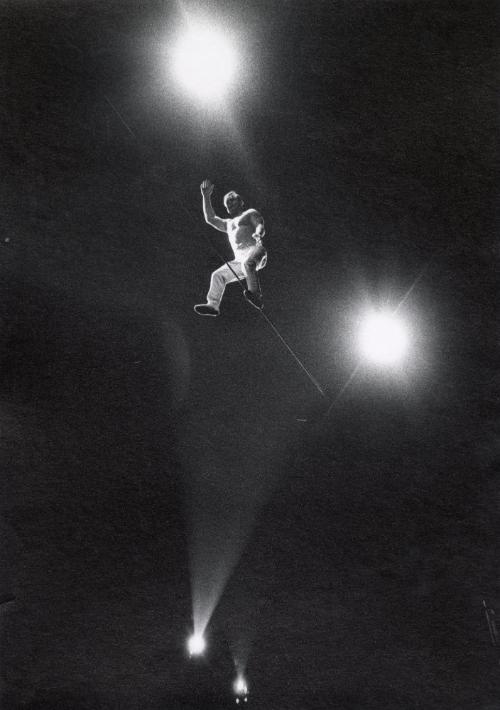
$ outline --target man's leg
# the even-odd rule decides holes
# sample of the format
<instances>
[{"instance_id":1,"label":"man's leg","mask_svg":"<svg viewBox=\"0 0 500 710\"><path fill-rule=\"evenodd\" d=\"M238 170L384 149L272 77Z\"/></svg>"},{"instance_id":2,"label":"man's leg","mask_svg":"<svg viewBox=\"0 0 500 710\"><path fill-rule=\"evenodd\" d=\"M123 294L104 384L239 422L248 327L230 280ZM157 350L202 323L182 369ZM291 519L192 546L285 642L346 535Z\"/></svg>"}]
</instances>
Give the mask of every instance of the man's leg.
<instances>
[{"instance_id":1,"label":"man's leg","mask_svg":"<svg viewBox=\"0 0 500 710\"><path fill-rule=\"evenodd\" d=\"M259 308L263 307L263 301L261 289L257 271L264 267L267 261L267 253L261 244L251 251L242 264L242 268L246 278L247 286L245 293L245 297L255 306Z\"/></svg>"},{"instance_id":2,"label":"man's leg","mask_svg":"<svg viewBox=\"0 0 500 710\"><path fill-rule=\"evenodd\" d=\"M210 288L207 295L207 303L218 309L220 308L220 304L227 284L245 278L240 263L235 260L223 265L212 273L211 278Z\"/></svg>"},{"instance_id":3,"label":"man's leg","mask_svg":"<svg viewBox=\"0 0 500 710\"><path fill-rule=\"evenodd\" d=\"M207 296L207 304L199 304L194 307L195 311L200 315L208 315L215 316L219 314L220 303L224 293L227 284L236 281L245 277L239 262L232 260L229 264L225 264L212 273L211 278L210 287Z\"/></svg>"},{"instance_id":4,"label":"man's leg","mask_svg":"<svg viewBox=\"0 0 500 710\"><path fill-rule=\"evenodd\" d=\"M261 293L260 285L257 272L259 270L265 266L267 259L267 254L263 246L259 245L251 250L242 263L242 268L246 278L248 290L253 293Z\"/></svg>"}]
</instances>

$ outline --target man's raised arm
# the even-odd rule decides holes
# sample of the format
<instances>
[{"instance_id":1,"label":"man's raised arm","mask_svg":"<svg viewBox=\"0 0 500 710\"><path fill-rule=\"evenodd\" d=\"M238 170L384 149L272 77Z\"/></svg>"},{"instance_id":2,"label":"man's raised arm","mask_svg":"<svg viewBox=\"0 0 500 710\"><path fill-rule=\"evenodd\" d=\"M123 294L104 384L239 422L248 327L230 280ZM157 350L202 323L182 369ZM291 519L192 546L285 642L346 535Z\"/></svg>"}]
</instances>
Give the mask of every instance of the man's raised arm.
<instances>
[{"instance_id":1,"label":"man's raised arm","mask_svg":"<svg viewBox=\"0 0 500 710\"><path fill-rule=\"evenodd\" d=\"M215 187L208 179L204 179L200 186L202 197L203 211L206 222L220 231L227 232L227 228L226 221L216 216L211 201L211 196Z\"/></svg>"}]
</instances>

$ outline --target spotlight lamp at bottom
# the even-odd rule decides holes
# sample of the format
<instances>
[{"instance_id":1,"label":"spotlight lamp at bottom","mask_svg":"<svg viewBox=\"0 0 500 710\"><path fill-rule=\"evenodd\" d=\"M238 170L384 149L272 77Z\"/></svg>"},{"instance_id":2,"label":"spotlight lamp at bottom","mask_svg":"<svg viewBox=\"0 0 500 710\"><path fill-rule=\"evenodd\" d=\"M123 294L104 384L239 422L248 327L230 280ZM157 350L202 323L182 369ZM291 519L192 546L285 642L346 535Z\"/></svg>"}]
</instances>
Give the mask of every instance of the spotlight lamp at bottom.
<instances>
[{"instance_id":1,"label":"spotlight lamp at bottom","mask_svg":"<svg viewBox=\"0 0 500 710\"><path fill-rule=\"evenodd\" d=\"M235 700L236 704L247 703L248 701L248 687L246 682L243 677L238 677L234 684L234 691L236 696Z\"/></svg>"}]
</instances>

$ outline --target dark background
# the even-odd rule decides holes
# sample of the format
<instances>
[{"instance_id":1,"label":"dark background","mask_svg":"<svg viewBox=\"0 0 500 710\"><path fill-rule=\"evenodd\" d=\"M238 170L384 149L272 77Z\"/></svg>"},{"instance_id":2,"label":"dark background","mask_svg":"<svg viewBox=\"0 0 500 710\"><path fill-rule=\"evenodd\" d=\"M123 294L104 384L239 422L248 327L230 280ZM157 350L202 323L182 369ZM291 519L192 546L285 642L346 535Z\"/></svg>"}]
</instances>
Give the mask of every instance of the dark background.
<instances>
[{"instance_id":1,"label":"dark background","mask_svg":"<svg viewBox=\"0 0 500 710\"><path fill-rule=\"evenodd\" d=\"M162 65L184 11L197 8L171 2L67 2L4 2L0 5L2 218L0 423L1 427L1 708L202 708L231 706L235 666L246 666L252 706L262 708L500 709L498 654L490 641L481 602L500 608L496 408L498 401L496 286L498 256L495 172L497 153L498 3L477 1L222 1L202 4L208 15L237 29L247 57L224 116L201 108L178 88ZM333 408L325 418L325 402L261 317L246 304L237 285L228 288L220 319L198 319L191 307L205 296L210 272L228 252L223 238L204 224L198 184L208 175L216 184L216 210L226 190L236 189L264 214L270 241L270 263L262 275L267 314L325 389ZM357 318L366 305L397 307L413 329L413 347L403 372L381 373L357 365L354 341ZM216 607L208 628L209 650L199 661L188 660L184 644L192 626L192 596Z\"/></svg>"}]
</instances>

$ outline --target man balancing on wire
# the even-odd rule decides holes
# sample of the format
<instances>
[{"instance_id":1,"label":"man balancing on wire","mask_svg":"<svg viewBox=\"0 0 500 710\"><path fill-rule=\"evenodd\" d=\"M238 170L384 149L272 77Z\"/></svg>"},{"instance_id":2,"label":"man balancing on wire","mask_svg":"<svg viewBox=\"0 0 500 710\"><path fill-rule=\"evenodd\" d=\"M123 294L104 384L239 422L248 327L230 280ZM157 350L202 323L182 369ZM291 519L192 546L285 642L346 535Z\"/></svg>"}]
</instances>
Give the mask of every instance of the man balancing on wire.
<instances>
[{"instance_id":1,"label":"man balancing on wire","mask_svg":"<svg viewBox=\"0 0 500 710\"><path fill-rule=\"evenodd\" d=\"M244 203L240 195L233 191L225 194L224 203L230 219L222 219L215 214L211 201L214 185L206 178L200 186L202 195L203 211L206 222L218 230L227 233L234 255L234 260L227 262L212 273L210 286L206 303L194 305L195 312L204 316L218 316L221 301L226 285L232 282L246 280L245 298L257 309L263 309L263 301L257 271L265 267L267 260L267 253L262 241L265 234L264 221L259 212L254 209L244 210Z\"/></svg>"}]
</instances>

